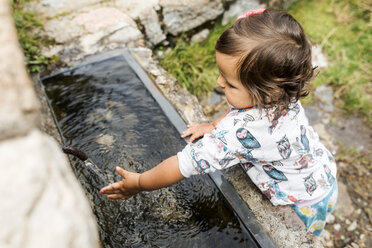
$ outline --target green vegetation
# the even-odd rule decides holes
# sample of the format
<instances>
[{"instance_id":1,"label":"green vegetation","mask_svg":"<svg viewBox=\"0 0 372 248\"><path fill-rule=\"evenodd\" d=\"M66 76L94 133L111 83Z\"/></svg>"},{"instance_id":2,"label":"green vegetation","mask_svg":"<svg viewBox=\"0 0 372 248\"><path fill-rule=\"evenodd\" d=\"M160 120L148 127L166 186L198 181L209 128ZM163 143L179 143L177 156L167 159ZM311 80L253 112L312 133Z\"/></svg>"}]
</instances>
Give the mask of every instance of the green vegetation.
<instances>
[{"instance_id":1,"label":"green vegetation","mask_svg":"<svg viewBox=\"0 0 372 248\"><path fill-rule=\"evenodd\" d=\"M40 71L42 66L46 66L50 64L59 60L59 57L54 56L52 57L48 57L41 54L41 49L42 45L47 45L54 42L42 37L35 32L35 30L44 28L43 27L42 23L37 19L33 13L25 10L23 10L23 3L28 1L18 1L12 0L13 15L15 24L17 30L18 38L20 44L23 50L27 67L29 71L34 72Z\"/></svg>"},{"instance_id":2,"label":"green vegetation","mask_svg":"<svg viewBox=\"0 0 372 248\"><path fill-rule=\"evenodd\" d=\"M336 156L337 162L342 162L346 164L351 164L355 166L361 166L369 170L370 172L372 169L372 160L370 154L367 152L360 152L358 151L354 148L347 148L340 143L338 143L338 148Z\"/></svg>"},{"instance_id":3,"label":"green vegetation","mask_svg":"<svg viewBox=\"0 0 372 248\"><path fill-rule=\"evenodd\" d=\"M323 84L328 84L332 85L335 91L335 98L343 109L350 113L361 113L370 124L372 120L372 99L371 94L372 64L372 43L371 0L366 1L362 0L311 0L307 1L299 1L292 6L289 11L303 26L305 31L312 41L320 45L327 56L329 61L329 67L324 71L319 74L313 83L314 87Z\"/></svg>"},{"instance_id":4,"label":"green vegetation","mask_svg":"<svg viewBox=\"0 0 372 248\"><path fill-rule=\"evenodd\" d=\"M371 85L372 73L372 37L371 4L364 0L307 0L294 3L289 11L303 26L305 31L313 42L319 44L328 58L329 66L326 70L320 72L313 82L314 87L324 84L328 84L334 87L337 104L349 113L360 113L370 124L372 120L372 101L371 97L372 89ZM180 83L194 95L204 94L212 89L215 84L218 73L214 56L214 44L219 35L228 27L217 24L204 44L189 44L184 36L180 37L175 47L167 50L161 61L162 66L170 73L177 78ZM312 101L312 96L305 98L303 102L308 103Z\"/></svg>"},{"instance_id":5,"label":"green vegetation","mask_svg":"<svg viewBox=\"0 0 372 248\"><path fill-rule=\"evenodd\" d=\"M195 95L201 95L211 91L213 87L217 86L216 81L219 74L216 63L214 45L221 33L228 27L217 24L211 32L207 40L201 44L196 43L192 44L188 43L184 35L181 36L173 49L168 49L161 60L161 65L171 74L176 77L180 84L186 88L191 93Z\"/></svg>"}]
</instances>

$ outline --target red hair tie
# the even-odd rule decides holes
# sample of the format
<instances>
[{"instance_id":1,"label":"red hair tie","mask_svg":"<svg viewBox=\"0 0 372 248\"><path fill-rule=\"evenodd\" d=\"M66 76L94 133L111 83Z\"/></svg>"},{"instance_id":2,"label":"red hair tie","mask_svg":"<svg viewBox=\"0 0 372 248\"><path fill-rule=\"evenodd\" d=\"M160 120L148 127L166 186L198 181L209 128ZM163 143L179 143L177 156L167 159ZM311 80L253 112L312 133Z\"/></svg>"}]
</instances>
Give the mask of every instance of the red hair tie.
<instances>
[{"instance_id":1,"label":"red hair tie","mask_svg":"<svg viewBox=\"0 0 372 248\"><path fill-rule=\"evenodd\" d=\"M250 11L237 17L236 21L247 17L249 16L263 13L266 9L264 8L260 8L262 9L258 9Z\"/></svg>"}]
</instances>

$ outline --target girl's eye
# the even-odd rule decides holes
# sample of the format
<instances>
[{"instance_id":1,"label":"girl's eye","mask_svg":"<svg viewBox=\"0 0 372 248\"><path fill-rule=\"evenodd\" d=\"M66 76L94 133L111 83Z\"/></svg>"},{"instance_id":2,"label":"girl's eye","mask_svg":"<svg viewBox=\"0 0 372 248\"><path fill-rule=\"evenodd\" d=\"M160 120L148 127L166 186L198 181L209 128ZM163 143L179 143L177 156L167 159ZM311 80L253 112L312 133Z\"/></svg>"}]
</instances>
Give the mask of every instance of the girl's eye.
<instances>
[{"instance_id":1,"label":"girl's eye","mask_svg":"<svg viewBox=\"0 0 372 248\"><path fill-rule=\"evenodd\" d=\"M226 85L231 88L237 88L232 85L226 80L225 81Z\"/></svg>"}]
</instances>

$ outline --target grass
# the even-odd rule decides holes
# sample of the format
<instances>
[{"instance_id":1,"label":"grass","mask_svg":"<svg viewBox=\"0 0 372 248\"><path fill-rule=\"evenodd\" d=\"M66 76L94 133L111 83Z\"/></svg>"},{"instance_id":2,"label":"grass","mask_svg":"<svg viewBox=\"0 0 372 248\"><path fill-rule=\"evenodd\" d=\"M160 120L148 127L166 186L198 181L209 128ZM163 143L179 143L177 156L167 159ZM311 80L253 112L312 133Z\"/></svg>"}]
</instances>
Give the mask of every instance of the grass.
<instances>
[{"instance_id":1,"label":"grass","mask_svg":"<svg viewBox=\"0 0 372 248\"><path fill-rule=\"evenodd\" d=\"M370 125L372 122L372 100L371 96L372 92L371 88L372 70L372 25L371 18L372 0L309 0L307 1L299 1L292 5L289 11L302 25L310 39L321 46L323 51L328 58L329 66L317 76L313 83L314 87L324 84L329 84L334 88L335 92L334 96L338 105L342 107L347 113L360 113Z\"/></svg>"},{"instance_id":2,"label":"grass","mask_svg":"<svg viewBox=\"0 0 372 248\"><path fill-rule=\"evenodd\" d=\"M43 27L42 23L39 21L33 13L25 10L23 10L23 4L28 0L22 1L17 1L13 0L12 3L13 15L18 37L19 42L23 50L25 58L25 62L27 67L30 72L36 72L40 71L43 66L47 66L51 63L58 61L59 57L56 56L48 57L41 54L41 46L54 43L53 41L40 36L36 31L38 29L42 29Z\"/></svg>"},{"instance_id":3,"label":"grass","mask_svg":"<svg viewBox=\"0 0 372 248\"><path fill-rule=\"evenodd\" d=\"M163 68L164 68L172 75L177 78L180 84L184 87L191 93L195 95L200 95L205 94L213 89L217 85L216 81L219 74L215 58L215 52L214 45L219 36L228 27L217 24L210 33L209 36L205 42L201 44L197 43L190 44L184 35L179 38L174 48L166 50L160 62Z\"/></svg>"},{"instance_id":4,"label":"grass","mask_svg":"<svg viewBox=\"0 0 372 248\"><path fill-rule=\"evenodd\" d=\"M303 26L307 34L313 42L322 46L323 53L328 57L329 67L321 72L311 84L315 87L325 83L334 87L336 104L349 113L357 113L364 117L367 122L372 126L372 101L371 97L372 91L371 83L372 75L372 37L371 4L371 0L308 0L299 1L292 5L289 11ZM186 38L181 36L173 49L168 49L161 61L162 66L171 74L177 78L180 84L195 95L205 94L212 89L215 84L218 73L215 63L214 44L219 35L228 27L217 24L204 44L189 44ZM312 93L310 97L304 99L303 102L308 103L313 100Z\"/></svg>"}]
</instances>

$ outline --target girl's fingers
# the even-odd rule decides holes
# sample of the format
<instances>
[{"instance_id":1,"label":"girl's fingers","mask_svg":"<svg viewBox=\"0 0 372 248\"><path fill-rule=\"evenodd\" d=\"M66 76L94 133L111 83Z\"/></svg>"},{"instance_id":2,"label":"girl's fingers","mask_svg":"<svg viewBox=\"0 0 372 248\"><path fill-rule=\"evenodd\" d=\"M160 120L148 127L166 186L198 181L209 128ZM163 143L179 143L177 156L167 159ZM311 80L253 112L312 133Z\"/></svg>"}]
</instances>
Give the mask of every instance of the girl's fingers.
<instances>
[{"instance_id":1,"label":"girl's fingers","mask_svg":"<svg viewBox=\"0 0 372 248\"><path fill-rule=\"evenodd\" d=\"M101 194L105 193L103 194L108 194L119 191L120 193L120 187L119 183L115 183L111 184L101 189L100 192Z\"/></svg>"},{"instance_id":2,"label":"girl's fingers","mask_svg":"<svg viewBox=\"0 0 372 248\"><path fill-rule=\"evenodd\" d=\"M190 132L186 132L188 131L186 129L181 135L181 137L186 137L190 135Z\"/></svg>"},{"instance_id":3,"label":"girl's fingers","mask_svg":"<svg viewBox=\"0 0 372 248\"><path fill-rule=\"evenodd\" d=\"M193 130L189 128L184 131L183 132L181 136L182 137L186 137L192 134L193 132Z\"/></svg>"},{"instance_id":4,"label":"girl's fingers","mask_svg":"<svg viewBox=\"0 0 372 248\"><path fill-rule=\"evenodd\" d=\"M126 178L127 171L126 171L120 167L118 166L116 166L116 171L121 177Z\"/></svg>"},{"instance_id":5,"label":"girl's fingers","mask_svg":"<svg viewBox=\"0 0 372 248\"><path fill-rule=\"evenodd\" d=\"M110 194L106 196L108 197L106 198L111 199L122 199L124 196L121 194Z\"/></svg>"},{"instance_id":6,"label":"girl's fingers","mask_svg":"<svg viewBox=\"0 0 372 248\"><path fill-rule=\"evenodd\" d=\"M197 134L194 134L190 137L189 142L189 143L193 142L195 139L199 137Z\"/></svg>"}]
</instances>

